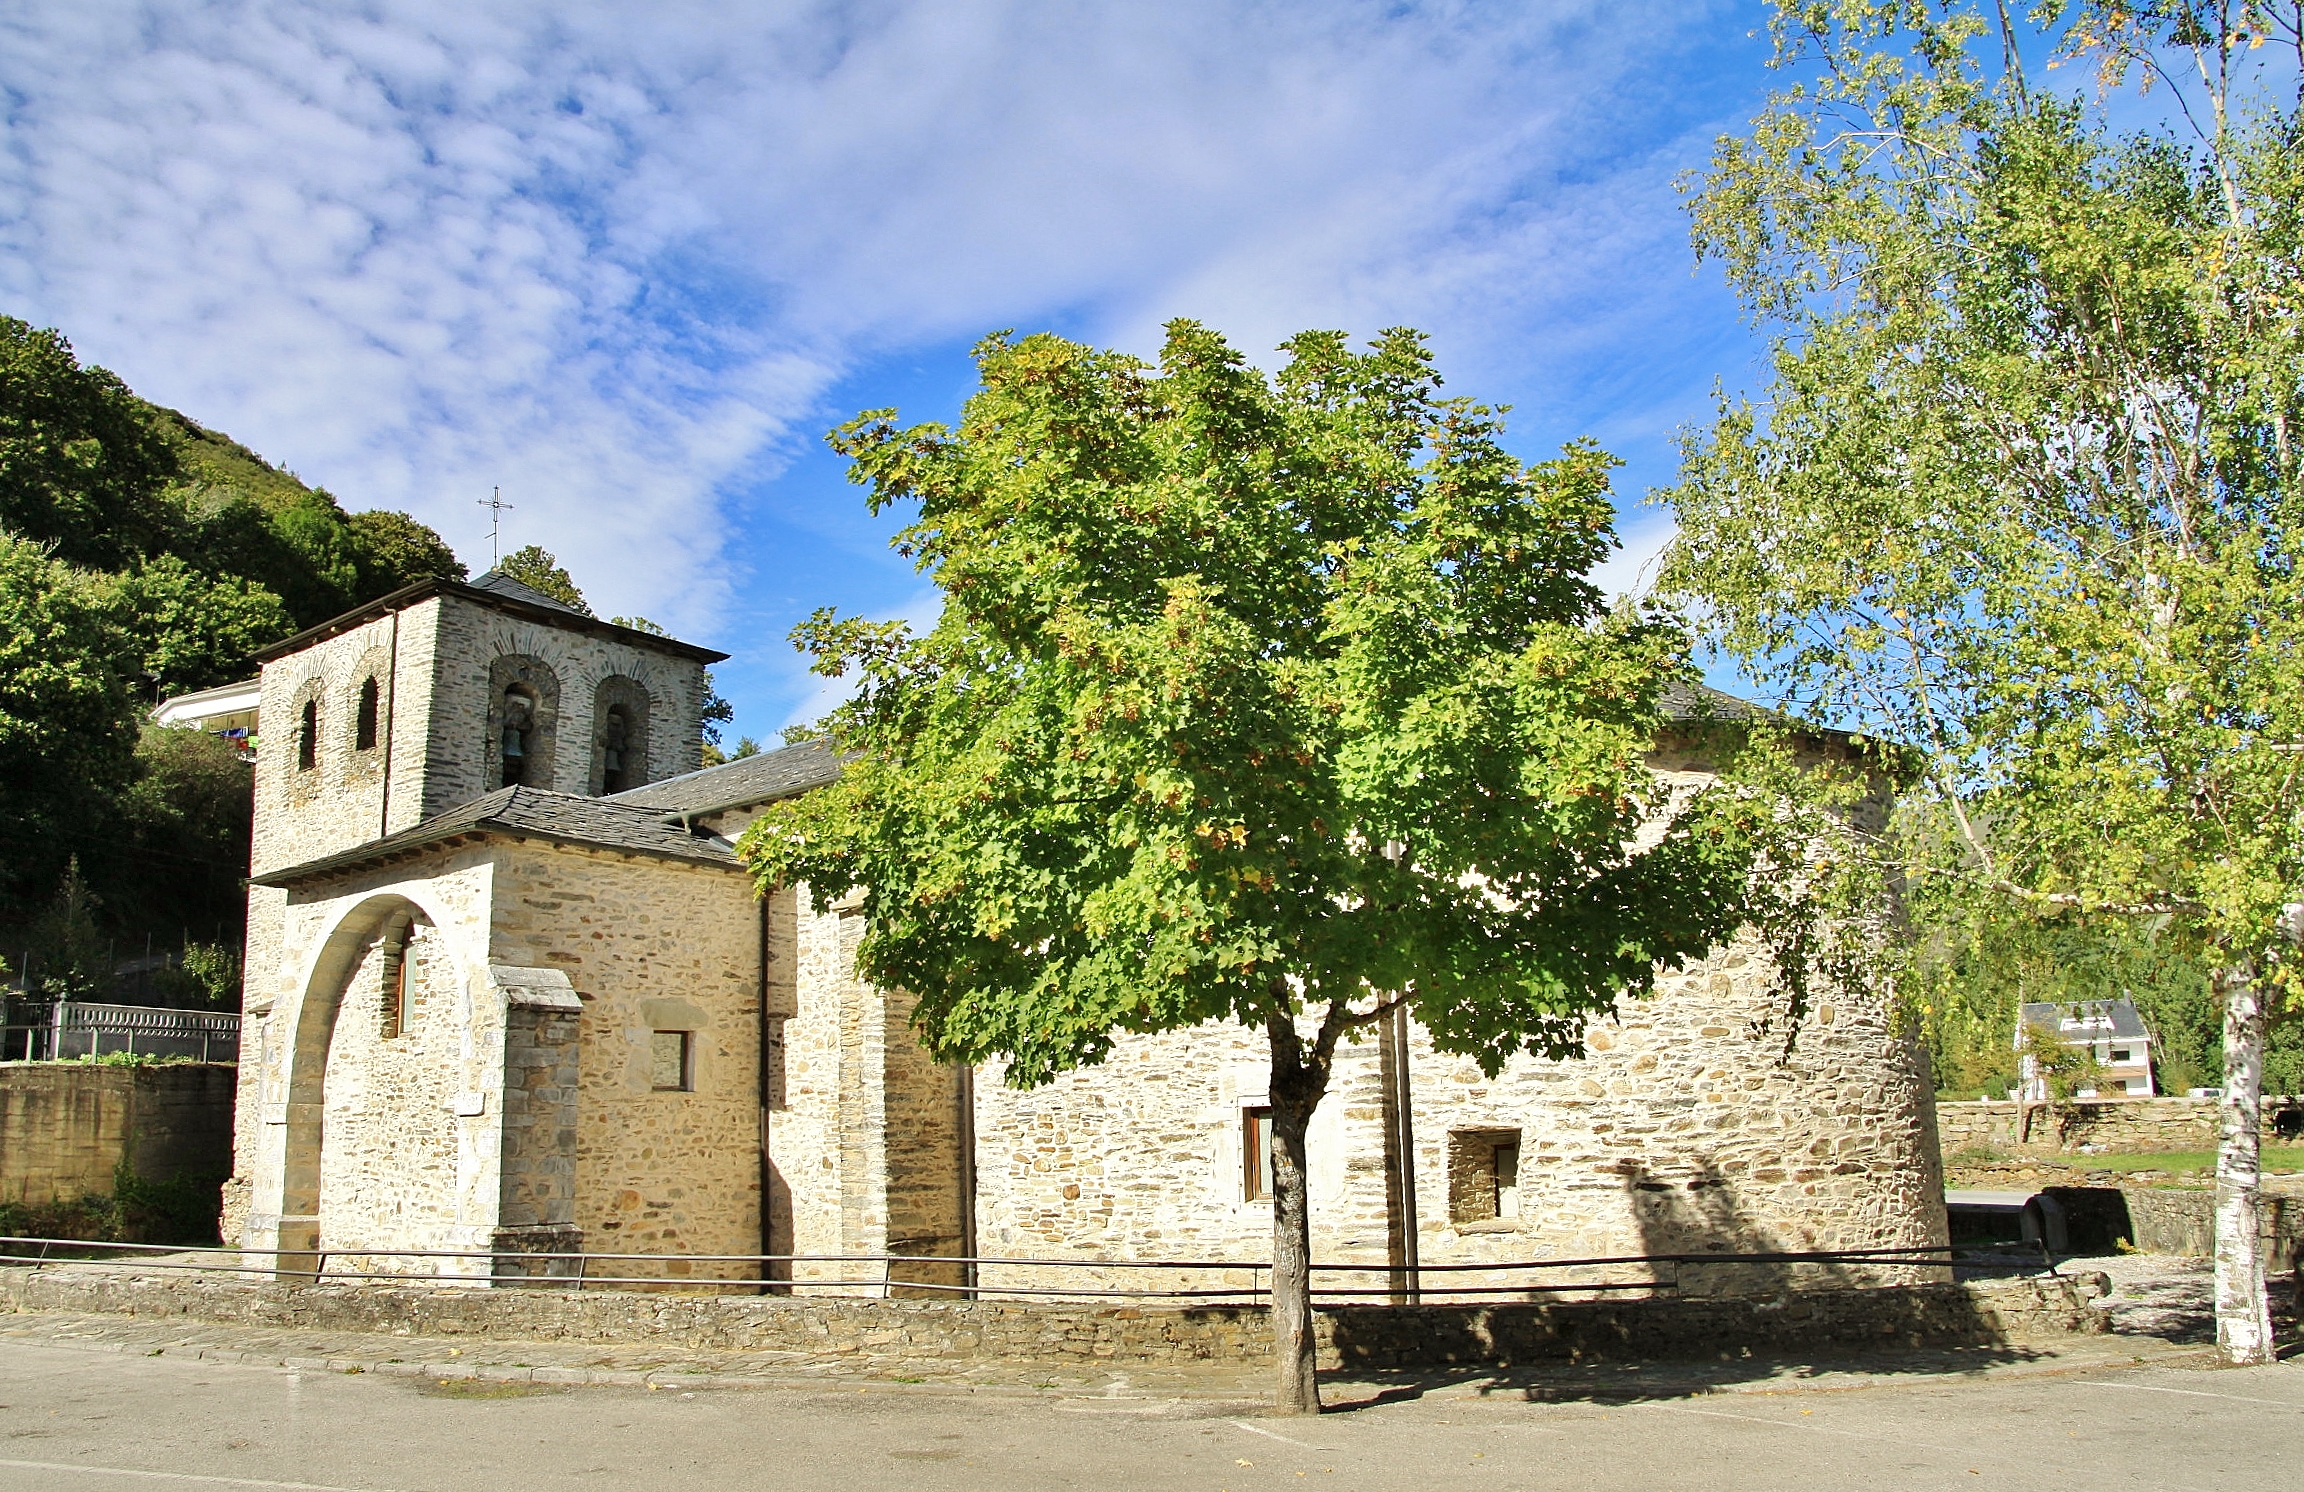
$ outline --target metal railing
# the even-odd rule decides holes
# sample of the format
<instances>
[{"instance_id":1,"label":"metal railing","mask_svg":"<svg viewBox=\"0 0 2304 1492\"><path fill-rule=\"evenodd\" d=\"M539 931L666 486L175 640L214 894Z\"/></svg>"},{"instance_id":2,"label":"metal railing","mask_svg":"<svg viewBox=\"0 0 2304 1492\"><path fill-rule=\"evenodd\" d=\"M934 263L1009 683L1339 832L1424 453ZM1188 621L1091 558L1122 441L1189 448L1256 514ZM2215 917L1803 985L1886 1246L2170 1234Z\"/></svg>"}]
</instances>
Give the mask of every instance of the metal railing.
<instances>
[{"instance_id":1,"label":"metal railing","mask_svg":"<svg viewBox=\"0 0 2304 1492\"><path fill-rule=\"evenodd\" d=\"M35 1061L118 1054L192 1058L201 1061L238 1061L242 1017L237 1013L59 1000L42 1023L0 1026L0 1061Z\"/></svg>"},{"instance_id":2,"label":"metal railing","mask_svg":"<svg viewBox=\"0 0 2304 1492\"><path fill-rule=\"evenodd\" d=\"M0 1237L0 1265L100 1267L250 1276L306 1285L325 1283L462 1284L572 1291L621 1287L843 1298L888 1298L898 1294L1005 1300L1165 1300L1211 1305L1266 1305L1270 1299L1270 1262L857 1254L668 1254L463 1250L395 1250L348 1244L334 1248L267 1251ZM1951 1246L1644 1255L1420 1265L1411 1270L1392 1263L1314 1263L1313 1299L1337 1304L1380 1298L1402 1303L1679 1291L1680 1271L1693 1267L1894 1266L1945 1267L1953 1261ZM983 1279L985 1272L1058 1270L1248 1276L1246 1282L1194 1287L1046 1284ZM1448 1275L1538 1275L1555 1271L1647 1269L1646 1278L1552 1280L1525 1278L1508 1283L1448 1283ZM1390 1276L1386 1284L1364 1286L1321 1284L1321 1275ZM353 1267L379 1260L427 1261L430 1271ZM960 1276L955 1280L905 1277L925 1266ZM747 1270L717 1278L696 1275L697 1265ZM653 1273L616 1272L616 1265L652 1265ZM479 1267L443 1270L444 1261Z\"/></svg>"}]
</instances>

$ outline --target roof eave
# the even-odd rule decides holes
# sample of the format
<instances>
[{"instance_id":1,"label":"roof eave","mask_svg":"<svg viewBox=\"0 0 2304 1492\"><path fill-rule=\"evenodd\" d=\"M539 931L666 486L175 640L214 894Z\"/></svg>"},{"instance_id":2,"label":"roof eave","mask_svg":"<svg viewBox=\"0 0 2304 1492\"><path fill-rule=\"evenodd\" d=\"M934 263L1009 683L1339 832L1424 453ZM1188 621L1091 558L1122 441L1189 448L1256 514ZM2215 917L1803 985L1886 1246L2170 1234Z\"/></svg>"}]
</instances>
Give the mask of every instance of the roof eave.
<instances>
[{"instance_id":1,"label":"roof eave","mask_svg":"<svg viewBox=\"0 0 2304 1492\"><path fill-rule=\"evenodd\" d=\"M730 654L568 611L541 606L442 577L419 580L257 651L253 658L260 666L341 634L437 595L452 595L525 619L613 638L624 643L693 659L707 666L727 659Z\"/></svg>"},{"instance_id":2,"label":"roof eave","mask_svg":"<svg viewBox=\"0 0 2304 1492\"><path fill-rule=\"evenodd\" d=\"M346 875L418 854L456 846L467 840L495 838L524 842L538 842L669 861L746 874L742 861L710 855L686 855L667 849L614 843L494 820L483 820L446 829L439 834L392 843L382 842L249 878L250 884L282 889L313 880Z\"/></svg>"}]
</instances>

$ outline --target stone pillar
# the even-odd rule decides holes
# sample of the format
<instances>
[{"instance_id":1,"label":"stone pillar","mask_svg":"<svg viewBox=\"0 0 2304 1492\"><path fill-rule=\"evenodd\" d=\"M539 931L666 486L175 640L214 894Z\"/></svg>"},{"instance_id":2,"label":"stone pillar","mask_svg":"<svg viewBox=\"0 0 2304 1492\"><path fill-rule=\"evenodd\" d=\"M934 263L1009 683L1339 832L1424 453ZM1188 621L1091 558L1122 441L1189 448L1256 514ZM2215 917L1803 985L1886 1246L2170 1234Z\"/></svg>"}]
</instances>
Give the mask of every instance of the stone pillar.
<instances>
[{"instance_id":1,"label":"stone pillar","mask_svg":"<svg viewBox=\"0 0 2304 1492\"><path fill-rule=\"evenodd\" d=\"M505 1001L497 1212L489 1246L496 1251L532 1251L539 1254L581 1253L585 1235L574 1220L581 1001L563 971L491 964L488 979ZM576 1261L566 1259L497 1259L493 1272L496 1279L575 1275Z\"/></svg>"}]
</instances>

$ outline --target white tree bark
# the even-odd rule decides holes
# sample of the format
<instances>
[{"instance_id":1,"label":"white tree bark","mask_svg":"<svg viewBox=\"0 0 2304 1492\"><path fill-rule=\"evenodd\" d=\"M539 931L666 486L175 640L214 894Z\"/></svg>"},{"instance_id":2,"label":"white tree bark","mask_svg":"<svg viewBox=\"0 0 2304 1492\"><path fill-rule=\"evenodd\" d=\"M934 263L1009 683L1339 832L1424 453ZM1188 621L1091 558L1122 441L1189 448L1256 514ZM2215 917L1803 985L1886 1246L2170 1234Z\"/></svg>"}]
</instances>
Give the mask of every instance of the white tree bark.
<instances>
[{"instance_id":1,"label":"white tree bark","mask_svg":"<svg viewBox=\"0 0 2304 1492\"><path fill-rule=\"evenodd\" d=\"M2260 1114L2265 1012L2252 965L2243 963L2223 971L2217 979L2224 1015L2225 1080L2220 1109L2220 1136L2216 1183L2216 1249L2214 1286L2218 1347L2226 1361L2236 1364L2261 1364L2275 1360L2260 1225Z\"/></svg>"}]
</instances>

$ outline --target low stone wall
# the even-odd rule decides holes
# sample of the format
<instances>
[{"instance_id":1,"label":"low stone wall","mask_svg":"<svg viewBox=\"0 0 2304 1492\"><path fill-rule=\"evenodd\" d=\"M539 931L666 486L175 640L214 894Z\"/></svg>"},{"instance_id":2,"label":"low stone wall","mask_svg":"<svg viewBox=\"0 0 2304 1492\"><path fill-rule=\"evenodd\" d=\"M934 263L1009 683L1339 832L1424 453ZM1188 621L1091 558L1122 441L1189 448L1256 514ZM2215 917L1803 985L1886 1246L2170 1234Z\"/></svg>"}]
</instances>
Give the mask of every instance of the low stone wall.
<instances>
[{"instance_id":1,"label":"low stone wall","mask_svg":"<svg viewBox=\"0 0 2304 1492\"><path fill-rule=\"evenodd\" d=\"M105 1065L70 1062L0 1063L0 1201L39 1206L113 1192L115 1169L125 1155L136 1175L159 1182L177 1177L220 1177L230 1172L235 1065L222 1063Z\"/></svg>"},{"instance_id":2,"label":"low stone wall","mask_svg":"<svg viewBox=\"0 0 2304 1492\"><path fill-rule=\"evenodd\" d=\"M990 1357L1028 1361L1190 1362L1261 1359L1271 1351L1268 1321L1261 1307L1158 1308L951 1301L711 1296L430 1286L288 1285L82 1266L0 1269L0 1302L17 1311L93 1312L271 1327L544 1341L587 1341L923 1358ZM1770 1300L1630 1300L1465 1306L1344 1306L1317 1311L1321 1364L1333 1369L1533 1364L1547 1361L1706 1358L1745 1350L1809 1354L1836 1349L1978 1346L2105 1331L2104 1313L2089 1303L2108 1289L2102 1275L1789 1294Z\"/></svg>"},{"instance_id":3,"label":"low stone wall","mask_svg":"<svg viewBox=\"0 0 2304 1492\"><path fill-rule=\"evenodd\" d=\"M2139 1252L2206 1257L2214 1256L2214 1190L2207 1188L2157 1188L2123 1187L2131 1242ZM2296 1268L2304 1253L2304 1195L2265 1192L2258 1203L2262 1238L2269 1272L2283 1273Z\"/></svg>"},{"instance_id":4,"label":"low stone wall","mask_svg":"<svg viewBox=\"0 0 2304 1492\"><path fill-rule=\"evenodd\" d=\"M2024 1103L1986 1100L1937 1103L1936 1110L1941 1151L1947 1159L1970 1147L2075 1151L2086 1145L2124 1153L2213 1150L2217 1144L2218 1106L2216 1099L2164 1098L2082 1099ZM2304 1099L2267 1097L2262 1105L2263 1143L2283 1143L2273 1128L2284 1108L2304 1105Z\"/></svg>"}]
</instances>

